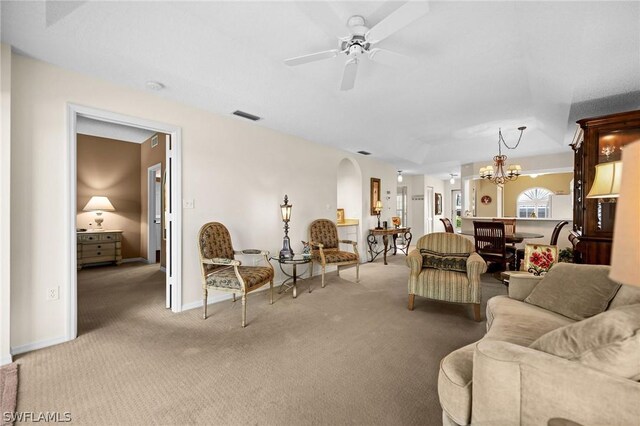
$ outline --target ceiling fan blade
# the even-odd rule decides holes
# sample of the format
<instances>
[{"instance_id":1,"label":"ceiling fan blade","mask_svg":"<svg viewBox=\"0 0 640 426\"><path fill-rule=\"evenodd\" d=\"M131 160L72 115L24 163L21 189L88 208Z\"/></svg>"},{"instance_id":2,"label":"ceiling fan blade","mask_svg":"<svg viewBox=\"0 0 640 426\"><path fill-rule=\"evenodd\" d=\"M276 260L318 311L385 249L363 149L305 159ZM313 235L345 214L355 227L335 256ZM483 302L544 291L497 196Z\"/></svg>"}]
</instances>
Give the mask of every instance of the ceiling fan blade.
<instances>
[{"instance_id":1,"label":"ceiling fan blade","mask_svg":"<svg viewBox=\"0 0 640 426\"><path fill-rule=\"evenodd\" d=\"M336 57L341 50L336 49L331 50L295 57L284 60L284 64L291 66L295 66L312 62Z\"/></svg>"},{"instance_id":2,"label":"ceiling fan blade","mask_svg":"<svg viewBox=\"0 0 640 426\"><path fill-rule=\"evenodd\" d=\"M341 84L340 89L344 91L352 89L355 85L355 81L357 73L358 65L358 58L354 58L347 61L344 68L343 76Z\"/></svg>"},{"instance_id":3,"label":"ceiling fan blade","mask_svg":"<svg viewBox=\"0 0 640 426\"><path fill-rule=\"evenodd\" d=\"M385 18L367 32L365 36L366 40L370 43L376 43L384 39L403 28L424 15L429 11L429 5L428 1L420 0L411 0Z\"/></svg>"},{"instance_id":4,"label":"ceiling fan blade","mask_svg":"<svg viewBox=\"0 0 640 426\"><path fill-rule=\"evenodd\" d=\"M376 48L372 48L369 53L369 58L374 61L379 63L396 67L403 66L409 66L414 64L414 59L405 55L394 52L384 49Z\"/></svg>"}]
</instances>

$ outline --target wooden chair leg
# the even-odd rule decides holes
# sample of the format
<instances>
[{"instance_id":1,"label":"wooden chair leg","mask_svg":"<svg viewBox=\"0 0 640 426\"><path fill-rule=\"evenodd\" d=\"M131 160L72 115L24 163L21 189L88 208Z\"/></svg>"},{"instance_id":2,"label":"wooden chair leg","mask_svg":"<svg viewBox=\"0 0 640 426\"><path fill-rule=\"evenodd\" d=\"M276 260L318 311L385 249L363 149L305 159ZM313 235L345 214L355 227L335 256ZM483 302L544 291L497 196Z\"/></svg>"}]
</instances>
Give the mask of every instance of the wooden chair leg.
<instances>
[{"instance_id":1,"label":"wooden chair leg","mask_svg":"<svg viewBox=\"0 0 640 426\"><path fill-rule=\"evenodd\" d=\"M236 300L236 295L237 294L233 293L233 301L235 304Z\"/></svg>"},{"instance_id":2,"label":"wooden chair leg","mask_svg":"<svg viewBox=\"0 0 640 426\"><path fill-rule=\"evenodd\" d=\"M208 289L205 287L203 290L203 319L206 319L207 317L207 305L208 293Z\"/></svg>"},{"instance_id":3,"label":"wooden chair leg","mask_svg":"<svg viewBox=\"0 0 640 426\"><path fill-rule=\"evenodd\" d=\"M337 269L337 275L339 278L340 274L340 267L338 264Z\"/></svg>"},{"instance_id":4,"label":"wooden chair leg","mask_svg":"<svg viewBox=\"0 0 640 426\"><path fill-rule=\"evenodd\" d=\"M243 294L242 297L241 302L242 300L242 327L244 328L246 324L246 294Z\"/></svg>"},{"instance_id":5,"label":"wooden chair leg","mask_svg":"<svg viewBox=\"0 0 640 426\"><path fill-rule=\"evenodd\" d=\"M409 294L408 306L408 310L413 311L414 308L415 294Z\"/></svg>"},{"instance_id":6,"label":"wooden chair leg","mask_svg":"<svg viewBox=\"0 0 640 426\"><path fill-rule=\"evenodd\" d=\"M270 283L270 305L274 304L273 303L273 280L271 280Z\"/></svg>"},{"instance_id":7,"label":"wooden chair leg","mask_svg":"<svg viewBox=\"0 0 640 426\"><path fill-rule=\"evenodd\" d=\"M322 269L322 274L321 287L324 288L325 286L325 267L323 264Z\"/></svg>"},{"instance_id":8,"label":"wooden chair leg","mask_svg":"<svg viewBox=\"0 0 640 426\"><path fill-rule=\"evenodd\" d=\"M474 320L478 322L481 321L481 304L471 304L473 305L474 319Z\"/></svg>"},{"instance_id":9,"label":"wooden chair leg","mask_svg":"<svg viewBox=\"0 0 640 426\"><path fill-rule=\"evenodd\" d=\"M357 262L356 265L356 283L360 282L359 281L359 262Z\"/></svg>"}]
</instances>

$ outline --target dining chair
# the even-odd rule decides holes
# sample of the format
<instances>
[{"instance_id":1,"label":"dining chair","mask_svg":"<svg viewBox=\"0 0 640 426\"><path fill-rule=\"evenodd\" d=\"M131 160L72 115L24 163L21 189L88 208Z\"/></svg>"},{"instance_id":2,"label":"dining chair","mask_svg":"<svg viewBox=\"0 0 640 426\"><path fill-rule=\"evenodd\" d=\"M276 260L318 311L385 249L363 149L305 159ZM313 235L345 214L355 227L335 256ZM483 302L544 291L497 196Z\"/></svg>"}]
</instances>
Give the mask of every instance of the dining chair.
<instances>
[{"instance_id":1,"label":"dining chair","mask_svg":"<svg viewBox=\"0 0 640 426\"><path fill-rule=\"evenodd\" d=\"M269 252L258 250L246 250L240 251L234 250L229 232L223 224L216 222L209 222L202 226L198 235L198 248L203 290L203 319L207 319L207 302L209 289L233 294L233 302L236 302L236 294L240 294L242 302L242 327L246 326L246 297L248 293L256 290L266 284L270 283L270 304L273 304L273 290L274 268L268 260ZM235 255L260 255L265 262L266 266L241 266L241 262L235 259Z\"/></svg>"},{"instance_id":2,"label":"dining chair","mask_svg":"<svg viewBox=\"0 0 640 426\"><path fill-rule=\"evenodd\" d=\"M500 221L484 222L486 221L474 221L474 235L476 252L486 261L501 264L504 271L508 269L508 264L513 261L515 254L507 251L505 227L504 223Z\"/></svg>"},{"instance_id":3,"label":"dining chair","mask_svg":"<svg viewBox=\"0 0 640 426\"><path fill-rule=\"evenodd\" d=\"M451 221L447 218L440 218L440 220L443 224L445 228L445 232L448 233L454 233L454 229Z\"/></svg>"}]
</instances>

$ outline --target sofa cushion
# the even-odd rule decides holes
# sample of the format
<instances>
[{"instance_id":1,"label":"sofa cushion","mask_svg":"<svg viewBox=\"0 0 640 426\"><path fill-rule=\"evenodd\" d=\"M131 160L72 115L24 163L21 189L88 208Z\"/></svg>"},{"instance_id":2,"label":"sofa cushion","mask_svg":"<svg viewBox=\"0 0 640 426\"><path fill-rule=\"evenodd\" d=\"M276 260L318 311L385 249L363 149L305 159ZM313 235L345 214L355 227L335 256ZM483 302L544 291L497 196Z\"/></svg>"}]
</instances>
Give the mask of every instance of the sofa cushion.
<instances>
[{"instance_id":1,"label":"sofa cushion","mask_svg":"<svg viewBox=\"0 0 640 426\"><path fill-rule=\"evenodd\" d=\"M605 311L609 303L621 285L608 279L610 267L603 265L577 265L565 263L561 263L554 266L545 276L525 300L526 302L560 314L575 320L583 320Z\"/></svg>"},{"instance_id":2,"label":"sofa cushion","mask_svg":"<svg viewBox=\"0 0 640 426\"><path fill-rule=\"evenodd\" d=\"M486 312L488 332L483 339L498 340L516 344L522 346L528 346L538 338L552 330L574 323L574 321L563 316L536 306L512 299L505 295L501 295L488 299Z\"/></svg>"},{"instance_id":3,"label":"sofa cushion","mask_svg":"<svg viewBox=\"0 0 640 426\"><path fill-rule=\"evenodd\" d=\"M422 256L423 264L423 268L433 268L443 270L448 270L466 273L467 271L467 260L470 254L471 253L441 253L426 249L419 249Z\"/></svg>"},{"instance_id":4,"label":"sofa cushion","mask_svg":"<svg viewBox=\"0 0 640 426\"><path fill-rule=\"evenodd\" d=\"M592 368L611 374L635 380L640 380L640 304L634 304L607 311L587 319L552 331L542 336L531 344L531 348L584 364Z\"/></svg>"},{"instance_id":5,"label":"sofa cushion","mask_svg":"<svg viewBox=\"0 0 640 426\"><path fill-rule=\"evenodd\" d=\"M444 412L459 425L466 425L470 423L471 417L472 384L473 368L473 355L476 342L452 352L441 361L438 379L438 392L440 403Z\"/></svg>"},{"instance_id":6,"label":"sofa cushion","mask_svg":"<svg viewBox=\"0 0 640 426\"><path fill-rule=\"evenodd\" d=\"M634 304L640 303L640 287L633 286L629 285L621 285L620 288L610 303L608 309L615 309L619 307Z\"/></svg>"}]
</instances>

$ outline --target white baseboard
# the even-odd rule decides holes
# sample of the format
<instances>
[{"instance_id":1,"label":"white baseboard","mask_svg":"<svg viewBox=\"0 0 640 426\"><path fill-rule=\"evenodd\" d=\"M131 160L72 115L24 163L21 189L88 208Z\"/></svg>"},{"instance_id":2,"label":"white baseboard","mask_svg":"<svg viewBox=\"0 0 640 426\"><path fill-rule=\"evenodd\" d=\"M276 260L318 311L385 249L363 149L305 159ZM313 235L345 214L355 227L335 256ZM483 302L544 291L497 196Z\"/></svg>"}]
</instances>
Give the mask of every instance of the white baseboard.
<instances>
[{"instance_id":1,"label":"white baseboard","mask_svg":"<svg viewBox=\"0 0 640 426\"><path fill-rule=\"evenodd\" d=\"M26 344L11 348L11 354L15 355L47 347L55 345L69 341L66 336L61 336L63 337L54 338Z\"/></svg>"},{"instance_id":2,"label":"white baseboard","mask_svg":"<svg viewBox=\"0 0 640 426\"><path fill-rule=\"evenodd\" d=\"M210 292L216 293L207 297L207 304L209 305L225 301L232 300L233 296L229 293L217 292L214 289ZM182 311L199 308L200 308L204 305L201 299L196 301L185 304L182 305ZM269 286L265 285L257 290L251 292L251 294L268 290ZM276 282L274 280L274 289L282 284L282 280Z\"/></svg>"},{"instance_id":3,"label":"white baseboard","mask_svg":"<svg viewBox=\"0 0 640 426\"><path fill-rule=\"evenodd\" d=\"M9 353L9 355L2 356L0 359L0 366L7 365L12 363L12 357Z\"/></svg>"}]
</instances>

